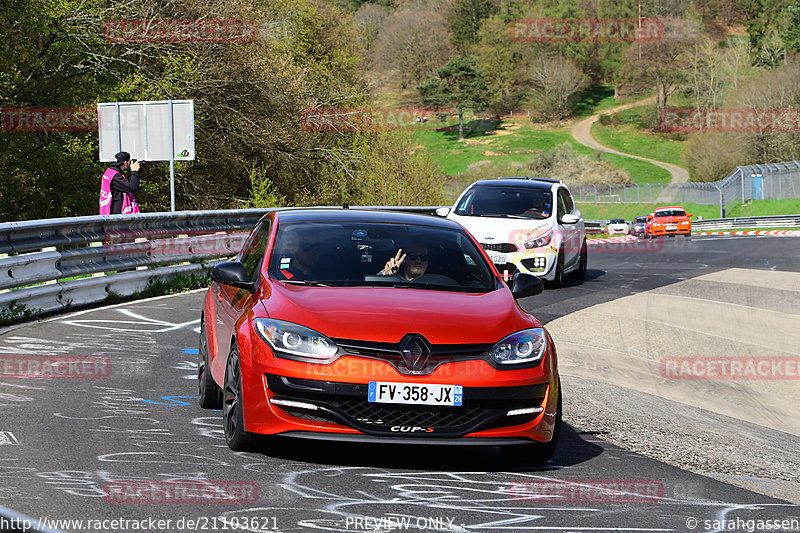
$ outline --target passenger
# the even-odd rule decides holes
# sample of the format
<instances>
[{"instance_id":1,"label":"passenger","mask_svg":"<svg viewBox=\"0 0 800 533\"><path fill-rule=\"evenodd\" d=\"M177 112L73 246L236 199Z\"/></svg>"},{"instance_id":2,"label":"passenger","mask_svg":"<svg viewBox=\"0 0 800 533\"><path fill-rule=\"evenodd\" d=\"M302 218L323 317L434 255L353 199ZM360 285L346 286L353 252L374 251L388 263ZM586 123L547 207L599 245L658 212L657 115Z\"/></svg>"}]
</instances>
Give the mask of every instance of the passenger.
<instances>
[{"instance_id":1,"label":"passenger","mask_svg":"<svg viewBox=\"0 0 800 533\"><path fill-rule=\"evenodd\" d=\"M423 244L412 244L407 247L407 252L403 253L403 248L398 249L396 255L388 260L384 268L379 274L387 276L398 276L407 281L412 281L426 273L429 266L429 261L428 248Z\"/></svg>"}]
</instances>

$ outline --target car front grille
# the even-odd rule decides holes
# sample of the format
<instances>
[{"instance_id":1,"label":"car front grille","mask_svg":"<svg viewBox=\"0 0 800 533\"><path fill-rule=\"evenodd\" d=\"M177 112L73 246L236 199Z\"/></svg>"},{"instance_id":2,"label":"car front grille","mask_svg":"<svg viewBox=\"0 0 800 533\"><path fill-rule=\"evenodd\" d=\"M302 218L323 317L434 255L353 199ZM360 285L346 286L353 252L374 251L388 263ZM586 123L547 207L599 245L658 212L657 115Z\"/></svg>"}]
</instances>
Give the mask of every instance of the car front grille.
<instances>
[{"instance_id":1,"label":"car front grille","mask_svg":"<svg viewBox=\"0 0 800 533\"><path fill-rule=\"evenodd\" d=\"M510 253L518 251L518 247L514 244L510 243L481 243L481 247L486 250L501 253Z\"/></svg>"},{"instance_id":2,"label":"car front grille","mask_svg":"<svg viewBox=\"0 0 800 533\"><path fill-rule=\"evenodd\" d=\"M361 424L377 426L393 426L397 425L412 426L435 426L445 428L461 426L472 423L477 419L486 414L487 410L479 407L452 407L378 404L366 401L356 400L335 401L331 404Z\"/></svg>"},{"instance_id":3,"label":"car front grille","mask_svg":"<svg viewBox=\"0 0 800 533\"><path fill-rule=\"evenodd\" d=\"M397 427L431 429L414 433L407 436L422 437L461 436L479 430L527 423L538 417L537 413L507 417L508 411L512 409L543 406L546 384L526 387L508 387L477 389L465 389L464 406L438 406L393 404L369 402L365 396L353 392L367 390L365 385L322 382L279 377L267 374L269 388L281 399L316 405L318 410L305 409L295 406L277 405L292 416L311 421L343 424L368 434L385 435L391 434L397 436ZM306 394L298 394L300 386Z\"/></svg>"}]
</instances>

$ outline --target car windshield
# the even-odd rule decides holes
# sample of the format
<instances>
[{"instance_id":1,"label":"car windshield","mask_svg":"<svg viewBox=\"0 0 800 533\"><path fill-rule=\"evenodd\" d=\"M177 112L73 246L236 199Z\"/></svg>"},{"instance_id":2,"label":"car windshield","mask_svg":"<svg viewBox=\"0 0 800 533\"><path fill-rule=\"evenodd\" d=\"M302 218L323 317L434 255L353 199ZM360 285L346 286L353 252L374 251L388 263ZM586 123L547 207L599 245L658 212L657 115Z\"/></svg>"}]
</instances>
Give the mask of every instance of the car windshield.
<instances>
[{"instance_id":1,"label":"car windshield","mask_svg":"<svg viewBox=\"0 0 800 533\"><path fill-rule=\"evenodd\" d=\"M685 210L680 209L673 209L669 210L655 211L655 217L660 217L681 216L686 216Z\"/></svg>"},{"instance_id":2,"label":"car windshield","mask_svg":"<svg viewBox=\"0 0 800 533\"><path fill-rule=\"evenodd\" d=\"M624 224L626 220L622 219L611 219L610 222L612 224Z\"/></svg>"},{"instance_id":3,"label":"car windshield","mask_svg":"<svg viewBox=\"0 0 800 533\"><path fill-rule=\"evenodd\" d=\"M635 222L638 223L645 223L647 219L647 216L638 216L635 218Z\"/></svg>"},{"instance_id":4,"label":"car windshield","mask_svg":"<svg viewBox=\"0 0 800 533\"><path fill-rule=\"evenodd\" d=\"M463 229L387 223L341 221L321 222L280 222L269 262L269 277L290 284L344 287L367 286L379 286L444 290L467 292L488 292L497 289L497 280L482 253ZM395 273L384 273L388 260L406 258Z\"/></svg>"},{"instance_id":5,"label":"car windshield","mask_svg":"<svg viewBox=\"0 0 800 533\"><path fill-rule=\"evenodd\" d=\"M552 195L550 189L530 187L498 186L481 186L473 188L462 197L455 209L455 213L460 216L495 217L541 219L547 219L552 213Z\"/></svg>"}]
</instances>

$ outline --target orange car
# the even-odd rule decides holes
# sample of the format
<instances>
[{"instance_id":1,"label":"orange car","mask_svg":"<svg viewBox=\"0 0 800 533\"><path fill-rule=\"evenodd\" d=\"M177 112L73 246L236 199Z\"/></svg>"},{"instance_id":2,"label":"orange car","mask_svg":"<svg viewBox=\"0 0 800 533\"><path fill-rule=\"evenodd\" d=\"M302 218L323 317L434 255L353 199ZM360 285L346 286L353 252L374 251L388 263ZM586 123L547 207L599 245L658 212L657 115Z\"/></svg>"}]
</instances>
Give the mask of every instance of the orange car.
<instances>
[{"instance_id":1,"label":"orange car","mask_svg":"<svg viewBox=\"0 0 800 533\"><path fill-rule=\"evenodd\" d=\"M667 207L658 207L647 219L645 237L654 237L668 235L691 235L691 219L692 213L687 213L681 206L669 206Z\"/></svg>"}]
</instances>

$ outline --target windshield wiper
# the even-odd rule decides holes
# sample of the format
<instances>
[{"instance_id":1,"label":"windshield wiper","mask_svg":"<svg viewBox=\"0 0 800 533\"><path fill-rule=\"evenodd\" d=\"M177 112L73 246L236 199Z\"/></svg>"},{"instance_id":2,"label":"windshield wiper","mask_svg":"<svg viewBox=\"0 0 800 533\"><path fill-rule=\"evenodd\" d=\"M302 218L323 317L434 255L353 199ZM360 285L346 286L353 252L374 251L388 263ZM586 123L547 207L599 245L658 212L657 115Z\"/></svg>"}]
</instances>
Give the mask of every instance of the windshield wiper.
<instances>
[{"instance_id":1,"label":"windshield wiper","mask_svg":"<svg viewBox=\"0 0 800 533\"><path fill-rule=\"evenodd\" d=\"M299 280L290 279L286 280L280 280L284 283L299 285L315 286L324 287L331 287L334 285L313 280Z\"/></svg>"}]
</instances>

